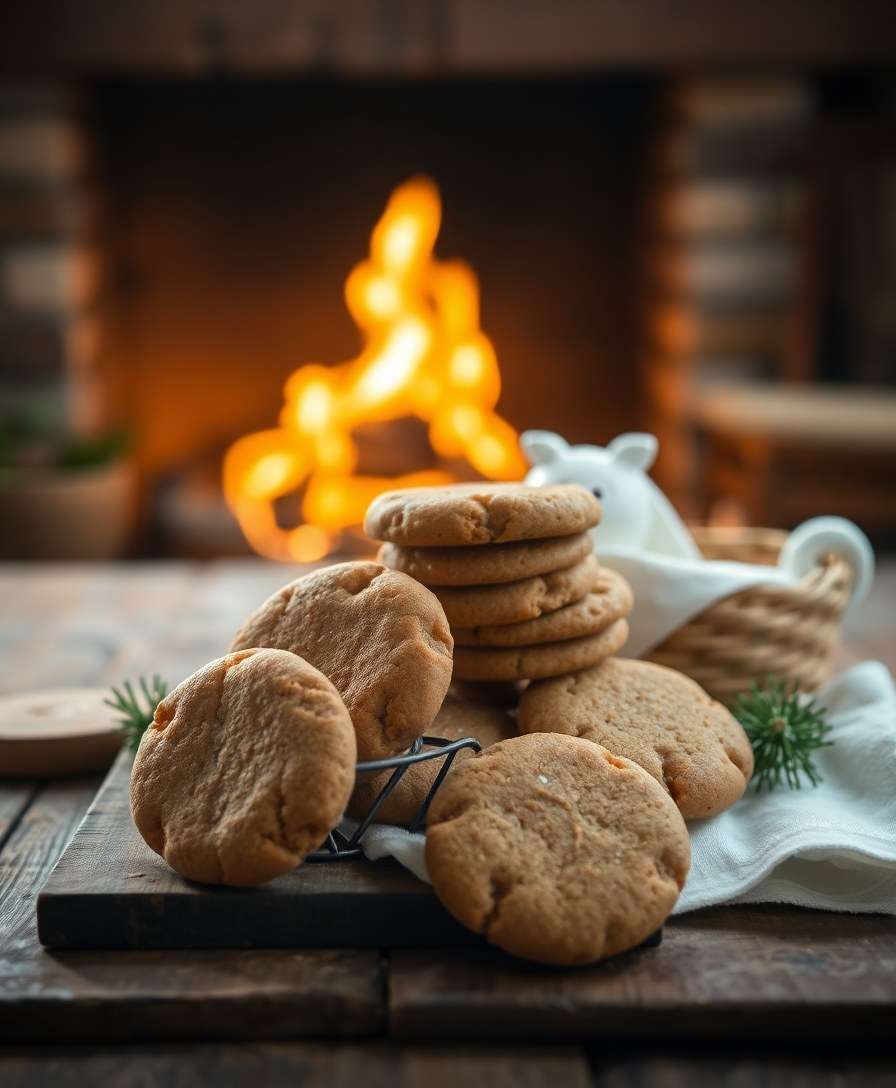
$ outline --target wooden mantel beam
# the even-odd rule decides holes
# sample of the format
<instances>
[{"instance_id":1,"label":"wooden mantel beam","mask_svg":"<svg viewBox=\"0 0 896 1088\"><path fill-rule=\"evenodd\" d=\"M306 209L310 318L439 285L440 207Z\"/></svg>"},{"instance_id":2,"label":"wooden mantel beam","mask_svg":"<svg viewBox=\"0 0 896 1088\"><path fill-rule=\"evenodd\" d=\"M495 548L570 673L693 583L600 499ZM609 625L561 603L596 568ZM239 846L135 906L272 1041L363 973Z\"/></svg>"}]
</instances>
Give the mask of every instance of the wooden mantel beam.
<instances>
[{"instance_id":1,"label":"wooden mantel beam","mask_svg":"<svg viewBox=\"0 0 896 1088\"><path fill-rule=\"evenodd\" d=\"M10 7L0 39L0 75L18 77L58 77L102 74L197 75L213 72L269 75L326 72L350 76L418 76L574 74L617 69L668 70L746 67L892 65L896 59L896 25L892 0L540 0L244 0L30 0Z\"/></svg>"}]
</instances>

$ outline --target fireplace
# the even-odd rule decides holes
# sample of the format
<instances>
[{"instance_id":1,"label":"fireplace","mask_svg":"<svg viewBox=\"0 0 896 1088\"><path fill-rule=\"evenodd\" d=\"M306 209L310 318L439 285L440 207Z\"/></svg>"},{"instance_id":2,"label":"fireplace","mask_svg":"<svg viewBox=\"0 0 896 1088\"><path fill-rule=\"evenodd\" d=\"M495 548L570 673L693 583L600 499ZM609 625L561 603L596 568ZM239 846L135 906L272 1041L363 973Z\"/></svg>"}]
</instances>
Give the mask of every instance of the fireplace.
<instances>
[{"instance_id":1,"label":"fireplace","mask_svg":"<svg viewBox=\"0 0 896 1088\"><path fill-rule=\"evenodd\" d=\"M100 82L93 95L108 250L107 352L123 411L138 429L140 466L150 477L179 470L204 457L216 462L236 437L276 425L285 381L301 362L331 365L357 355L360 338L342 295L346 275L367 252L369 235L395 185L423 173L438 185L443 205L436 256L466 261L480 279L482 329L494 345L502 376L500 412L519 429L550 421L575 440L611 435L636 424L638 413L636 313L639 234L653 89L648 79L616 78L556 82L373 84L315 81ZM407 456L388 468L389 474L424 468L403 427ZM519 475L518 458L497 466L498 475Z\"/></svg>"},{"instance_id":2,"label":"fireplace","mask_svg":"<svg viewBox=\"0 0 896 1088\"><path fill-rule=\"evenodd\" d=\"M783 25L743 4L740 17L759 20L754 34L705 4L684 33L638 3L623 15L498 4L488 15L436 2L419 5L368 3L323 16L300 4L278 33L263 17L210 5L208 19L164 19L128 3L78 25L24 13L9 42L10 109L67 125L78 159L25 193L42 210L22 258L2 282L26 285L27 307L0 298L4 343L0 385L64 388L62 412L85 434L125 429L144 514L135 547L140 554L229 554L249 548L223 498L222 467L235 442L278 427L289 377L310 364L334 373L365 346L343 290L393 192L411 178L429 177L441 196L441 221L433 259L469 265L479 286L477 325L500 372L500 397L484 406L500 423L505 452L492 475L518 476L525 466L506 452L508 440L526 428L551 428L572 441L604 443L624 430L650 429L661 437L658 480L686 513L702 512L693 402L705 379L787 377L809 338L805 326L807 188L819 111L847 104L892 101L882 22L809 14ZM489 466L433 439L431 417L390 411L351 421L352 473L368 483L422 471L436 478L489 475ZM350 518L319 514L301 548L284 537L310 519L299 493L270 498L280 543L248 534L255 551L298 559L353 545ZM36 245L63 263L34 261ZM84 212L70 206L84 192Z\"/></svg>"}]
</instances>

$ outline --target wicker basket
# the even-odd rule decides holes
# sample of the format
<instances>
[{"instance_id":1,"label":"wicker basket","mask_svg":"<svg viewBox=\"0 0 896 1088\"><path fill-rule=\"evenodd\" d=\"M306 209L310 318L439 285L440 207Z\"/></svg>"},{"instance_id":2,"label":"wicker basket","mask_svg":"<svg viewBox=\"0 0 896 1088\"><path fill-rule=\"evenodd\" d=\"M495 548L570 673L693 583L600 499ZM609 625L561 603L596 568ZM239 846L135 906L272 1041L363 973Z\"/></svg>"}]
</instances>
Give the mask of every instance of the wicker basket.
<instances>
[{"instance_id":1,"label":"wicker basket","mask_svg":"<svg viewBox=\"0 0 896 1088\"><path fill-rule=\"evenodd\" d=\"M840 622L850 598L852 568L842 557L830 555L792 587L756 586L720 600L690 620L655 648L649 659L689 675L714 697L729 704L755 681L762 683L774 675L803 690L813 690L825 679L829 658L839 639ZM776 529L696 529L693 534L705 557L773 566L787 534Z\"/></svg>"}]
</instances>

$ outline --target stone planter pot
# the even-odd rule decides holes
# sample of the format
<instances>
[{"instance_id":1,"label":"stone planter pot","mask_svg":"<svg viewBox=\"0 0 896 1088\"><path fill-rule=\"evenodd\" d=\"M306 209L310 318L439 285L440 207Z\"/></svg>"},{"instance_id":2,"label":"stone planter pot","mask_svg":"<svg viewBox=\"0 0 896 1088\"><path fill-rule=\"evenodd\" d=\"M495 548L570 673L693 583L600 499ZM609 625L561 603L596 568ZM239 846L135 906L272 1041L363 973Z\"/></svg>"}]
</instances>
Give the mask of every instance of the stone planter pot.
<instances>
[{"instance_id":1,"label":"stone planter pot","mask_svg":"<svg viewBox=\"0 0 896 1088\"><path fill-rule=\"evenodd\" d=\"M17 470L9 476L0 477L0 559L113 559L123 556L130 541L135 521L135 474L129 461L118 461L103 466L63 470L43 468Z\"/></svg>"}]
</instances>

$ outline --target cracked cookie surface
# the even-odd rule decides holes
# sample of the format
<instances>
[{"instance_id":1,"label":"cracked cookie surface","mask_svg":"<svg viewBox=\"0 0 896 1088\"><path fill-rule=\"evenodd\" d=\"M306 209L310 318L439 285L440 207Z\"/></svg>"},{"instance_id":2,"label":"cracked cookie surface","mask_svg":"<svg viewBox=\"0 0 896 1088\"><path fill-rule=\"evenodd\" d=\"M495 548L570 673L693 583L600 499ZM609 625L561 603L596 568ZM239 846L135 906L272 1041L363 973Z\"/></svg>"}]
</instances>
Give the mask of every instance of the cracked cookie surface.
<instances>
[{"instance_id":1,"label":"cracked cookie surface","mask_svg":"<svg viewBox=\"0 0 896 1088\"><path fill-rule=\"evenodd\" d=\"M551 485L542 487L483 482L442 487L409 488L387 492L376 498L366 512L364 530L372 538L410 546L465 546L564 536L597 526L601 516L601 505L591 492L576 484Z\"/></svg>"},{"instance_id":2,"label":"cracked cookie surface","mask_svg":"<svg viewBox=\"0 0 896 1088\"><path fill-rule=\"evenodd\" d=\"M495 545L484 547L407 547L390 543L382 544L377 560L389 568L402 571L427 586L468 586L510 582L567 568L585 558L594 548L588 531L569 536Z\"/></svg>"},{"instance_id":3,"label":"cracked cookie surface","mask_svg":"<svg viewBox=\"0 0 896 1088\"><path fill-rule=\"evenodd\" d=\"M601 571L596 556L592 554L567 568L509 583L463 587L433 587L432 591L438 598L453 629L495 624L510 624L534 619L577 601L597 586Z\"/></svg>"},{"instance_id":4,"label":"cracked cookie surface","mask_svg":"<svg viewBox=\"0 0 896 1088\"><path fill-rule=\"evenodd\" d=\"M133 819L145 842L182 876L207 884L249 885L265 882L295 867L318 846L342 816L354 782L356 756L354 732L349 714L334 686L321 672L290 652L268 649L247 649L209 663L180 684L158 705L153 722L143 736L131 773L130 797Z\"/></svg>"},{"instance_id":5,"label":"cracked cookie surface","mask_svg":"<svg viewBox=\"0 0 896 1088\"><path fill-rule=\"evenodd\" d=\"M446 779L430 808L426 841L426 862L436 895L459 922L509 953L543 963L569 965L589 963L637 945L657 929L672 910L691 864L688 834L680 813L662 787L637 765L587 741L565 735L539 733L503 741L467 761Z\"/></svg>"},{"instance_id":6,"label":"cracked cookie surface","mask_svg":"<svg viewBox=\"0 0 896 1088\"><path fill-rule=\"evenodd\" d=\"M347 706L356 730L359 760L383 758L405 750L416 737L427 731L442 703L451 679L453 639L442 607L432 593L410 577L372 562L351 562L321 568L279 589L252 614L232 641L232 650L261 645L289 650L308 661L332 681Z\"/></svg>"},{"instance_id":7,"label":"cracked cookie surface","mask_svg":"<svg viewBox=\"0 0 896 1088\"><path fill-rule=\"evenodd\" d=\"M453 628L456 646L515 647L562 641L600 632L617 620L628 616L633 606L633 597L629 585L621 575L605 568L600 571L596 587L577 601L537 618L519 623L496 625L481 625L468 628Z\"/></svg>"},{"instance_id":8,"label":"cracked cookie surface","mask_svg":"<svg viewBox=\"0 0 896 1088\"><path fill-rule=\"evenodd\" d=\"M453 741L472 736L478 740L484 749L502 740L516 735L515 721L505 708L476 703L449 692L431 727L430 735ZM444 763L441 759L432 759L409 767L399 783L378 810L376 820L380 823L411 824ZM352 794L348 809L350 815L361 820L366 815L377 796L390 778L392 771L388 770L359 779ZM455 757L450 773L474 753L469 749L461 749Z\"/></svg>"},{"instance_id":9,"label":"cracked cookie surface","mask_svg":"<svg viewBox=\"0 0 896 1088\"><path fill-rule=\"evenodd\" d=\"M729 807L742 796L753 770L753 751L741 726L725 707L714 700L690 678L674 670L648 662L610 658L600 664L573 675L532 683L523 694L519 707L518 726L521 733L560 732L584 738L637 763L666 788L687 819L709 817Z\"/></svg>"}]
</instances>

